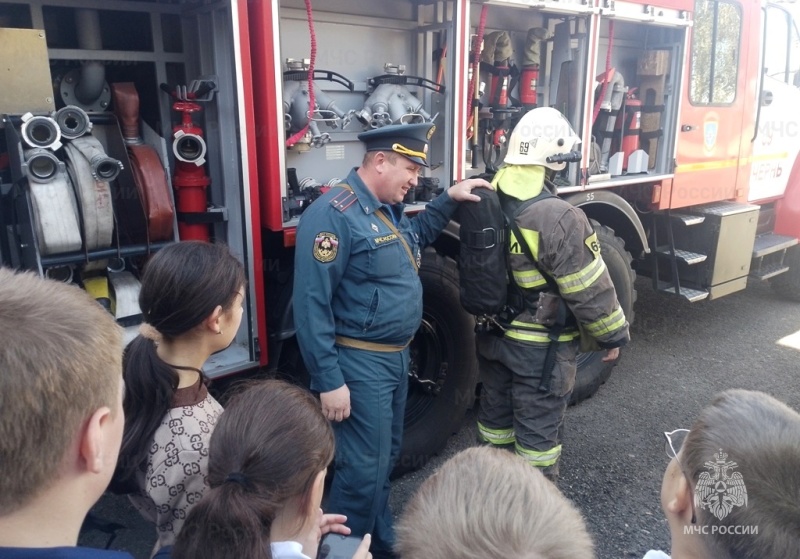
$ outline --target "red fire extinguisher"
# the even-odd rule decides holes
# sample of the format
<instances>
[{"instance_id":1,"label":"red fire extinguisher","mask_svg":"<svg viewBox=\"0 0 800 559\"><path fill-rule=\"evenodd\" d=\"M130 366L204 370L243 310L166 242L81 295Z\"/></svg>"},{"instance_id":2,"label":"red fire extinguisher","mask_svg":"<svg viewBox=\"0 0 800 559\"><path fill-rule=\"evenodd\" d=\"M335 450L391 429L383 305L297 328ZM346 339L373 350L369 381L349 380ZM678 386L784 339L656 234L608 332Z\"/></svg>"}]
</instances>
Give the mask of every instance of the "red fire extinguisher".
<instances>
[{"instance_id":1,"label":"red fire extinguisher","mask_svg":"<svg viewBox=\"0 0 800 559\"><path fill-rule=\"evenodd\" d=\"M617 146L613 151L623 151L623 169L627 169L628 165L628 159L633 152L639 149L639 136L641 128L641 115L643 102L635 96L637 88L632 88L626 94L626 98L623 105L621 118L617 119L615 127L617 134L615 134L615 143ZM619 139L621 136L621 144Z\"/></svg>"},{"instance_id":2,"label":"red fire extinguisher","mask_svg":"<svg viewBox=\"0 0 800 559\"><path fill-rule=\"evenodd\" d=\"M525 109L532 109L536 107L538 102L537 95L537 85L539 74L539 65L523 66L519 83L519 90L520 100Z\"/></svg>"},{"instance_id":3,"label":"red fire extinguisher","mask_svg":"<svg viewBox=\"0 0 800 559\"><path fill-rule=\"evenodd\" d=\"M201 128L193 123L191 114L201 110L201 105L190 102L177 102L172 105L174 110L182 113L181 123L173 127L173 151L176 161L176 171L173 177L173 187L175 191L179 236L181 240L195 240L210 241L208 226L201 217L206 214L208 205L206 190L211 181L204 169L206 145Z\"/></svg>"}]
</instances>

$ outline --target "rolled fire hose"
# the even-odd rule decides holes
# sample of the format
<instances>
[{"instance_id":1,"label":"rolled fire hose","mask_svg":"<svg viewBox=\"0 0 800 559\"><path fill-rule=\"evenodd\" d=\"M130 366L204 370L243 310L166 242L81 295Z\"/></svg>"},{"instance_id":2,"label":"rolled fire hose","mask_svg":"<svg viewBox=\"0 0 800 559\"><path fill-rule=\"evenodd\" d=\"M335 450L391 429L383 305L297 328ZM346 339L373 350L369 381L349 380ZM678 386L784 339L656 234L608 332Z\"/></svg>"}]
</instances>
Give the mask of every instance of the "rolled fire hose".
<instances>
[{"instance_id":1,"label":"rolled fire hose","mask_svg":"<svg viewBox=\"0 0 800 559\"><path fill-rule=\"evenodd\" d=\"M120 122L124 139L128 148L132 172L148 222L149 241L166 240L173 238L174 209L164 168L157 153L151 146L144 144L139 132L139 101L138 94L132 82L114 83L111 87L114 104L114 110Z\"/></svg>"},{"instance_id":2,"label":"rolled fire hose","mask_svg":"<svg viewBox=\"0 0 800 559\"><path fill-rule=\"evenodd\" d=\"M45 270L45 276L49 279L66 283L71 283L73 278L74 272L73 268L70 264L66 266L57 266L49 268Z\"/></svg>"},{"instance_id":3,"label":"rolled fire hose","mask_svg":"<svg viewBox=\"0 0 800 559\"><path fill-rule=\"evenodd\" d=\"M54 119L61 132L63 138L71 140L80 137L90 132L93 126L86 112L79 107L72 105L68 105L54 113Z\"/></svg>"},{"instance_id":4,"label":"rolled fire hose","mask_svg":"<svg viewBox=\"0 0 800 559\"><path fill-rule=\"evenodd\" d=\"M92 136L84 136L67 143L65 149L68 160L68 169L77 193L82 212L84 229L84 238L87 250L110 247L113 239L114 217L111 189L108 181L116 179L121 167L120 162L107 156L100 142Z\"/></svg>"},{"instance_id":5,"label":"rolled fire hose","mask_svg":"<svg viewBox=\"0 0 800 559\"><path fill-rule=\"evenodd\" d=\"M29 150L25 153L29 171L28 175L35 230L41 255L56 254L80 250L82 243L76 202L68 176L62 165L54 164L50 171L41 171L49 164L42 157L41 150ZM31 172L32 168L41 170Z\"/></svg>"},{"instance_id":6,"label":"rolled fire hose","mask_svg":"<svg viewBox=\"0 0 800 559\"><path fill-rule=\"evenodd\" d=\"M39 115L35 116L31 113L26 113L22 118L21 134L24 142L29 146L33 148L40 148L56 150L61 147L61 131L58 125L54 119L48 116Z\"/></svg>"}]
</instances>

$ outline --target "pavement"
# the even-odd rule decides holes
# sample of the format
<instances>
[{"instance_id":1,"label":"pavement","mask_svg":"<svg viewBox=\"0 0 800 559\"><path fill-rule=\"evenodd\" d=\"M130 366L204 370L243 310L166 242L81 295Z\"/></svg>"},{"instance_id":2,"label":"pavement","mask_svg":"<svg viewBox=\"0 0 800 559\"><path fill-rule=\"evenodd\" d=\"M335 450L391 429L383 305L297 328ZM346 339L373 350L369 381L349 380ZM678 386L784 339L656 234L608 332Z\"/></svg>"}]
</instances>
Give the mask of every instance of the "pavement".
<instances>
[{"instance_id":1,"label":"pavement","mask_svg":"<svg viewBox=\"0 0 800 559\"><path fill-rule=\"evenodd\" d=\"M718 300L690 304L680 299L654 293L645 279L637 281L638 297L631 341L608 382L592 398L567 410L559 487L582 511L596 544L598 559L641 558L649 548L669 551L669 532L660 507L661 479L668 460L664 450L663 432L691 425L693 419L717 392L731 387L765 391L800 411L800 305L781 299L764 283L751 284L746 290ZM99 516L115 520L128 528L120 530L111 547L132 552L137 558L146 559L155 539L155 531L129 506L124 498L107 495L94 507ZM469 413L460 431L452 436L443 452L424 467L393 482L391 502L396 516L416 489L445 459L475 443L474 411ZM94 529L84 535L80 543L104 547L107 536Z\"/></svg>"}]
</instances>

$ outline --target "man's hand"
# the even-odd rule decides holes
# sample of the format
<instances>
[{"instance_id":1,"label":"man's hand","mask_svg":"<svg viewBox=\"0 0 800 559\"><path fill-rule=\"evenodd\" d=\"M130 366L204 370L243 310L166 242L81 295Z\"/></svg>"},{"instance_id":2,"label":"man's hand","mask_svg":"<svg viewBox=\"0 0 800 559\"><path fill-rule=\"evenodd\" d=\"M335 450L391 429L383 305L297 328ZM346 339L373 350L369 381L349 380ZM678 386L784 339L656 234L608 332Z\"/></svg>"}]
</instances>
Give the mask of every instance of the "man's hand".
<instances>
[{"instance_id":1,"label":"man's hand","mask_svg":"<svg viewBox=\"0 0 800 559\"><path fill-rule=\"evenodd\" d=\"M484 179L476 178L468 179L449 187L446 191L451 198L452 199L458 202L468 201L479 202L480 198L476 195L470 193L474 188L484 188L493 189L492 185Z\"/></svg>"},{"instance_id":2,"label":"man's hand","mask_svg":"<svg viewBox=\"0 0 800 559\"><path fill-rule=\"evenodd\" d=\"M603 362L611 362L616 360L619 356L621 348L617 347L606 350L606 355L602 359Z\"/></svg>"},{"instance_id":3,"label":"man's hand","mask_svg":"<svg viewBox=\"0 0 800 559\"><path fill-rule=\"evenodd\" d=\"M322 412L328 420L340 422L346 419L350 416L350 393L346 383L339 388L329 392L321 393L320 395Z\"/></svg>"}]
</instances>

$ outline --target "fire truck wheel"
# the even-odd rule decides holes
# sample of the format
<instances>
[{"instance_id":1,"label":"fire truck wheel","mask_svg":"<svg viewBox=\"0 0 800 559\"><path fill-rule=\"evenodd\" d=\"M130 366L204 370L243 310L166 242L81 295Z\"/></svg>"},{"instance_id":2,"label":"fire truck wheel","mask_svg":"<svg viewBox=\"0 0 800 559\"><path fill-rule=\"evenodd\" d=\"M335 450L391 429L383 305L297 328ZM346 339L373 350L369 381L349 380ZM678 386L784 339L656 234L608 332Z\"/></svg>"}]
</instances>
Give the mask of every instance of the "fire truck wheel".
<instances>
[{"instance_id":1,"label":"fire truck wheel","mask_svg":"<svg viewBox=\"0 0 800 559\"><path fill-rule=\"evenodd\" d=\"M458 430L466 412L474 403L478 369L474 346L474 318L460 306L458 274L455 261L428 249L423 255L420 276L423 286L423 316L421 325L410 347L411 353L408 400L406 407L402 450L393 474L395 476L421 467L444 446L449 436Z\"/></svg>"},{"instance_id":2,"label":"fire truck wheel","mask_svg":"<svg viewBox=\"0 0 800 559\"><path fill-rule=\"evenodd\" d=\"M615 287L620 304L629 322L633 323L633 305L637 296L634 284L636 275L631 265L633 256L625 249L625 243L621 238L617 237L612 229L593 221L601 247L601 253ZM601 361L606 352L600 352L580 353L577 358L577 373L575 385L571 397L570 404L576 404L593 395L610 376L614 366L618 363L619 359L611 364Z\"/></svg>"},{"instance_id":3,"label":"fire truck wheel","mask_svg":"<svg viewBox=\"0 0 800 559\"><path fill-rule=\"evenodd\" d=\"M787 252L785 262L790 268L788 271L771 279L770 284L774 291L783 297L796 302L800 302L800 247L795 247Z\"/></svg>"}]
</instances>

